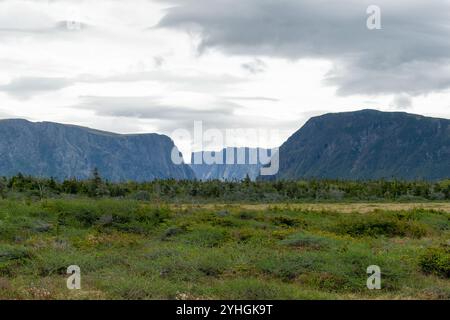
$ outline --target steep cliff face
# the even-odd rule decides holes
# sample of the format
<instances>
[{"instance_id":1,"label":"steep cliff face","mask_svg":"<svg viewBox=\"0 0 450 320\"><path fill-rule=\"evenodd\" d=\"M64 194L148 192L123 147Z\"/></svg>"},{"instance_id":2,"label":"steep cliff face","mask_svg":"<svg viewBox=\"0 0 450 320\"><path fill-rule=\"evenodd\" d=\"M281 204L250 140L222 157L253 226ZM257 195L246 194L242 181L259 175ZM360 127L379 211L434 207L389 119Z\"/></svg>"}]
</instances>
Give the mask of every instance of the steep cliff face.
<instances>
[{"instance_id":1,"label":"steep cliff face","mask_svg":"<svg viewBox=\"0 0 450 320\"><path fill-rule=\"evenodd\" d=\"M236 181L244 180L248 176L251 180L255 180L260 174L260 170L265 158L269 158L271 154L267 149L246 148L226 148L214 155L221 159L220 163L208 164L195 164L195 159L203 159L205 152L192 153L191 166L198 180L206 181L209 180ZM225 160L231 156L234 161L230 163ZM260 152L262 152L263 157L260 157ZM241 154L241 158L237 156Z\"/></svg>"},{"instance_id":2,"label":"steep cliff face","mask_svg":"<svg viewBox=\"0 0 450 320\"><path fill-rule=\"evenodd\" d=\"M275 178L282 179L317 178L364 179L376 179L385 178L438 180L450 177L450 120L431 118L404 113L389 113L370 110L332 114L325 115L311 119L280 148L280 171Z\"/></svg>"},{"instance_id":3,"label":"steep cliff face","mask_svg":"<svg viewBox=\"0 0 450 320\"><path fill-rule=\"evenodd\" d=\"M81 127L46 122L34 123L23 120L0 120L0 176L11 176L19 172L29 175L47 177L52 177L60 179L75 177L81 179L89 177L92 171L96 166L103 178L113 181L124 181L128 180L143 181L172 178L177 179L194 179L194 174L188 165L175 165L171 160L171 154L174 144L172 140L165 136L154 134L130 135L122 135L99 131Z\"/></svg>"}]
</instances>

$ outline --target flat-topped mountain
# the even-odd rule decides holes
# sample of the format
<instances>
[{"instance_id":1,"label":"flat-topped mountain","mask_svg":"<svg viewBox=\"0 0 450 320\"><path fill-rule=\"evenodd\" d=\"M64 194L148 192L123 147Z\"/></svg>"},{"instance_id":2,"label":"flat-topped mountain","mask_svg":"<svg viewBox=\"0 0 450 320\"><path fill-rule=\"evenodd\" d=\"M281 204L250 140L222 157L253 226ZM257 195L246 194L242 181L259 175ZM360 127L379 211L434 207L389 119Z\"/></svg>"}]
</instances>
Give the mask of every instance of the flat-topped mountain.
<instances>
[{"instance_id":1,"label":"flat-topped mountain","mask_svg":"<svg viewBox=\"0 0 450 320\"><path fill-rule=\"evenodd\" d=\"M280 148L280 170L275 179L323 178L356 179L417 179L436 180L450 178L450 120L426 117L417 115L397 112L383 112L372 110L361 110L363 111L328 114L310 119L304 126L287 140Z\"/></svg>"},{"instance_id":2,"label":"flat-topped mountain","mask_svg":"<svg viewBox=\"0 0 450 320\"><path fill-rule=\"evenodd\" d=\"M0 120L0 176L10 176L19 173L41 177L51 177L62 179L75 177L80 179L89 178L94 168L98 168L102 177L111 181L124 181L128 180L143 181L158 179L195 179L194 173L187 164L175 165L171 160L171 153L175 143L165 135L151 134L122 135L76 126L45 122L34 123L24 120Z\"/></svg>"},{"instance_id":3,"label":"flat-topped mountain","mask_svg":"<svg viewBox=\"0 0 450 320\"><path fill-rule=\"evenodd\" d=\"M437 180L450 178L450 120L433 118L398 112L383 112L372 110L330 114L312 118L283 144L279 150L280 169L277 175L263 179L287 179L324 178L353 180L358 179L380 179ZM190 166L186 164L175 165L171 158L174 142L167 136L155 134L122 135L76 126L45 122L34 123L24 120L0 120L0 176L10 176L20 173L40 177L53 177L58 179L73 178L84 179L90 176L94 168L98 169L102 177L111 181L149 181L158 179L241 180L248 177L255 180L260 172L262 162L252 163L250 159L251 148L227 148L216 154L224 162L213 164L195 164L195 157L203 158L205 153L192 154L194 164ZM244 154L244 163L226 163L230 153Z\"/></svg>"}]
</instances>

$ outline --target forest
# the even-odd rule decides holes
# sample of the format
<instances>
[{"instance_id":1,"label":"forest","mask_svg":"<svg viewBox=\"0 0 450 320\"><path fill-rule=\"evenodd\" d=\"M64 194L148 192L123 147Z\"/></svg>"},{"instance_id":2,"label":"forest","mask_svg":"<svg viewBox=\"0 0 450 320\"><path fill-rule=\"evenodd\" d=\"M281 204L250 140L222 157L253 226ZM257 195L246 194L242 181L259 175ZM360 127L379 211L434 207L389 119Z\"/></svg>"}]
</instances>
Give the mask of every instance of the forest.
<instances>
[{"instance_id":1,"label":"forest","mask_svg":"<svg viewBox=\"0 0 450 320\"><path fill-rule=\"evenodd\" d=\"M0 178L0 197L5 198L23 197L31 199L58 198L70 196L77 196L93 198L109 197L114 198L123 198L163 203L220 202L244 202L248 203L259 202L265 203L327 201L335 202L350 201L397 201L401 202L434 201L444 201L450 199L450 179L438 182L386 180L365 181L325 180L314 179L295 181L252 181L248 179L241 181L234 181L158 180L142 183L132 182L112 183L103 179L97 170L93 170L91 178L84 180L70 179L61 181L51 178L38 178L18 174L9 178Z\"/></svg>"}]
</instances>

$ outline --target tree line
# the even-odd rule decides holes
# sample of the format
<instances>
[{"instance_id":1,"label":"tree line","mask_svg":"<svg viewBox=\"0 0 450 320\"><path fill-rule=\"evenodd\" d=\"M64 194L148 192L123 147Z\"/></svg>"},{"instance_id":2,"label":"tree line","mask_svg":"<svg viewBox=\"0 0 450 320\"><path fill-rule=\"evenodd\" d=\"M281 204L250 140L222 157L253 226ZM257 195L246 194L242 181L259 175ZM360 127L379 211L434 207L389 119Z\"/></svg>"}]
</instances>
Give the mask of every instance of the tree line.
<instances>
[{"instance_id":1,"label":"tree line","mask_svg":"<svg viewBox=\"0 0 450 320\"><path fill-rule=\"evenodd\" d=\"M242 181L205 181L187 180L183 181L173 180L158 180L146 182L126 182L114 183L103 179L97 170L93 170L91 178L83 180L73 178L61 181L51 178L40 178L18 174L14 176L0 178L0 197L5 198L22 196L39 199L61 197L69 195L96 198L108 197L115 198L131 198L136 200L170 202L177 201L181 202L202 201L269 202L292 201L352 201L356 200L367 201L387 200L392 201L435 200L450 200L450 180L437 182L419 181L383 180L357 181L331 180L314 179L295 181L252 181L248 178Z\"/></svg>"}]
</instances>

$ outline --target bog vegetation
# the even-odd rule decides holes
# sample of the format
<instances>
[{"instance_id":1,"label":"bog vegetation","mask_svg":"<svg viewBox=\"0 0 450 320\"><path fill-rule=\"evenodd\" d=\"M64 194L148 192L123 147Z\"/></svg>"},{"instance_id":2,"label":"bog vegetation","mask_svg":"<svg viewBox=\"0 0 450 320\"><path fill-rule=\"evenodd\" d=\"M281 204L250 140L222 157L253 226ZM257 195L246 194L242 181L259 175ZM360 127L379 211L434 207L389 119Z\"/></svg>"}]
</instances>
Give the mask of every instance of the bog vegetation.
<instances>
[{"instance_id":1,"label":"bog vegetation","mask_svg":"<svg viewBox=\"0 0 450 320\"><path fill-rule=\"evenodd\" d=\"M235 182L158 181L140 184L130 183L113 184L104 181L96 173L90 181L56 181L19 176L1 180L0 219L0 299L342 299L376 298L393 299L450 299L450 219L449 182L436 183L387 181L355 182L333 181L277 182ZM368 290L367 285L367 266L378 265L382 272L382 290ZM67 290L67 266L78 265L81 270L81 290ZM393 201L420 201L420 203L394 203ZM381 205L361 201L383 201Z\"/></svg>"},{"instance_id":2,"label":"bog vegetation","mask_svg":"<svg viewBox=\"0 0 450 320\"><path fill-rule=\"evenodd\" d=\"M145 201L109 199L56 199L32 202L7 199L0 201L0 299L276 299L405 298L450 299L450 277L449 212L423 208L400 211L378 210L362 214L358 212L338 212L331 209L311 210L289 205L269 206L264 209L243 209L238 206L175 206L155 205ZM378 265L382 271L382 289L370 291L366 286L366 268L371 265ZM66 289L67 269L71 264L81 267L82 290Z\"/></svg>"}]
</instances>

